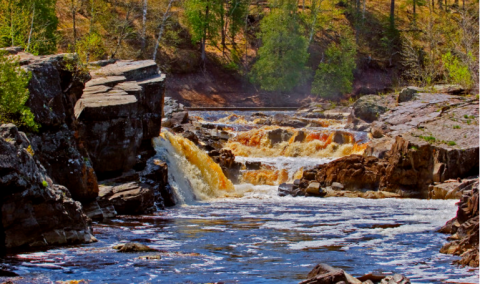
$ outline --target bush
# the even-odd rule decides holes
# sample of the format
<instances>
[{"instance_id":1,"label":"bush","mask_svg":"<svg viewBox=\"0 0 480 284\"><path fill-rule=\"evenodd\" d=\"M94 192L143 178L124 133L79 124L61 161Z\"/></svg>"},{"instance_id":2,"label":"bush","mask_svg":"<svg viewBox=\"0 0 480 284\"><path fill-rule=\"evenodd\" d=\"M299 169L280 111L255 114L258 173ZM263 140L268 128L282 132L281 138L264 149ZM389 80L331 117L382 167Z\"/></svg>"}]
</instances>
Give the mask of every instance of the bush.
<instances>
[{"instance_id":1,"label":"bush","mask_svg":"<svg viewBox=\"0 0 480 284\"><path fill-rule=\"evenodd\" d=\"M31 76L30 72L23 70L20 66L17 59L13 57L4 54L0 54L0 123L13 123L19 126L27 128L27 130L36 131L38 130L39 126L34 120L34 115L25 104L29 97L29 93L27 86Z\"/></svg>"},{"instance_id":2,"label":"bush","mask_svg":"<svg viewBox=\"0 0 480 284\"><path fill-rule=\"evenodd\" d=\"M325 60L320 63L315 75L312 85L312 93L325 97L332 97L351 92L354 78L353 73L356 67L355 59L356 53L356 46L353 38L349 35L342 38L339 44L332 42L325 52Z\"/></svg>"},{"instance_id":3,"label":"bush","mask_svg":"<svg viewBox=\"0 0 480 284\"><path fill-rule=\"evenodd\" d=\"M442 55L442 60L445 67L448 73L449 80L451 83L458 84L468 89L473 86L473 82L471 74L467 65L462 63L457 57L453 55L449 52L445 53L447 54Z\"/></svg>"}]
</instances>

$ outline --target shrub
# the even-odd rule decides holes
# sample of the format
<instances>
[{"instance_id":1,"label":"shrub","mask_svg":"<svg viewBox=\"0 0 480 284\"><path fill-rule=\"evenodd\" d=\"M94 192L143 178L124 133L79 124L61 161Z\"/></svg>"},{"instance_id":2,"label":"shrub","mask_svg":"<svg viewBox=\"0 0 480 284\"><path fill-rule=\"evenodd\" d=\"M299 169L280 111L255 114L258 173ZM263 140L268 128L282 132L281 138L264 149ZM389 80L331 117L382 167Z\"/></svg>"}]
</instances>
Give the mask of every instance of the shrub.
<instances>
[{"instance_id":1,"label":"shrub","mask_svg":"<svg viewBox=\"0 0 480 284\"><path fill-rule=\"evenodd\" d=\"M39 125L34 120L34 115L25 104L29 97L29 93L27 86L31 76L30 72L23 70L20 66L17 59L13 57L4 54L0 54L0 123L13 123L21 127L24 127L32 131L38 131Z\"/></svg>"},{"instance_id":2,"label":"shrub","mask_svg":"<svg viewBox=\"0 0 480 284\"><path fill-rule=\"evenodd\" d=\"M457 57L453 55L449 52L448 52L442 56L442 60L445 67L448 73L448 76L451 83L458 84L468 89L473 86L473 82L471 74L467 65L461 62Z\"/></svg>"}]
</instances>

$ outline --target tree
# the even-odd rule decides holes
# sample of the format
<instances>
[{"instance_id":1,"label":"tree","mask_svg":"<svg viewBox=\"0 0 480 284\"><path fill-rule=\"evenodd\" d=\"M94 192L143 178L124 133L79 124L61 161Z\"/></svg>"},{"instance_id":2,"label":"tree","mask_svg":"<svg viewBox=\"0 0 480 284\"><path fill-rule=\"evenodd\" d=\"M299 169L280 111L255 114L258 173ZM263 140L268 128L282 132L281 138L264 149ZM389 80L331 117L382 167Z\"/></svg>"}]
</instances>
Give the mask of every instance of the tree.
<instances>
[{"instance_id":1,"label":"tree","mask_svg":"<svg viewBox=\"0 0 480 284\"><path fill-rule=\"evenodd\" d=\"M320 63L315 75L312 85L312 93L325 97L332 97L351 92L354 78L353 73L356 67L355 59L356 53L356 46L353 37L350 33L346 33L340 40L339 44L332 42L325 52L325 60Z\"/></svg>"},{"instance_id":2,"label":"tree","mask_svg":"<svg viewBox=\"0 0 480 284\"><path fill-rule=\"evenodd\" d=\"M223 5L222 0L187 0L185 3L185 13L192 35L192 42L201 42L201 57L203 62L205 62L206 56L206 47L207 41L211 41L215 39L218 34L221 27L219 19L220 18L219 14L222 10L221 6Z\"/></svg>"},{"instance_id":3,"label":"tree","mask_svg":"<svg viewBox=\"0 0 480 284\"><path fill-rule=\"evenodd\" d=\"M57 37L56 33L58 22L55 12L56 0L0 0L0 47L13 46L21 46L34 54L48 54L53 53L56 49L56 43Z\"/></svg>"},{"instance_id":4,"label":"tree","mask_svg":"<svg viewBox=\"0 0 480 284\"><path fill-rule=\"evenodd\" d=\"M272 11L263 19L260 25L260 37L263 43L258 52L259 58L255 63L251 72L251 78L253 82L259 84L262 89L272 91L289 91L299 84L304 82L306 78L307 72L305 65L309 55L307 51L308 43L306 39L303 35L303 31L299 23L297 11L296 1L288 0L280 0L276 3L273 3Z\"/></svg>"},{"instance_id":5,"label":"tree","mask_svg":"<svg viewBox=\"0 0 480 284\"><path fill-rule=\"evenodd\" d=\"M34 116L30 110L25 104L29 97L29 92L27 88L28 83L32 74L24 70L20 66L18 60L1 52L0 57L0 124L7 123L13 123L34 131L38 130L39 126L34 120Z\"/></svg>"}]
</instances>

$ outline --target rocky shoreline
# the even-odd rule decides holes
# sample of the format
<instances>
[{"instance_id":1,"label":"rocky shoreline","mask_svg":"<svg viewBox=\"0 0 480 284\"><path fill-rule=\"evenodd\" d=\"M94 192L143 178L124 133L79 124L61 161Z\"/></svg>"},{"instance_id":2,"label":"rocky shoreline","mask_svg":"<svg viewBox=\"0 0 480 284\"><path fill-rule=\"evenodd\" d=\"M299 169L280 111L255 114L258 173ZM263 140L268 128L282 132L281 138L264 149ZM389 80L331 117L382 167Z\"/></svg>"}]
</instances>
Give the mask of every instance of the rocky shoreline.
<instances>
[{"instance_id":1,"label":"rocky shoreline","mask_svg":"<svg viewBox=\"0 0 480 284\"><path fill-rule=\"evenodd\" d=\"M35 133L22 133L13 125L9 124L0 126L0 141L2 149L0 153L0 187L2 191L2 206L1 251L25 249L50 245L61 245L96 241L91 229L91 219L111 218L119 214L145 214L173 204L173 193L168 189L167 166L158 162L156 166L152 158L155 153L150 139L159 135L165 88L165 75L160 72L154 61L114 61L102 67L90 65L90 74L77 67L75 54L63 54L48 56L34 56L16 48L6 48L7 52L18 58L22 67L32 73L32 79L28 86L30 97L26 104L30 108L41 128Z\"/></svg>"},{"instance_id":2,"label":"rocky shoreline","mask_svg":"<svg viewBox=\"0 0 480 284\"><path fill-rule=\"evenodd\" d=\"M89 74L70 67L76 59L74 55L66 54L38 57L10 47L7 52L19 57L22 67L32 72L32 79L29 85L30 97L27 103L41 127L38 133L24 133L12 124L0 125L0 174L1 204L0 251L24 250L46 246L96 242L91 226L93 220L99 221L121 215L149 214L157 210L176 204L175 196L168 182L168 166L156 159L151 139L158 136L162 127L182 135L207 153L218 164L229 179L236 182L242 169L259 170L262 163L247 162L243 164L236 161L232 150L225 147L232 135L225 129L191 117L183 105L165 96L165 77L153 61L113 61L91 65ZM382 96L371 95L362 97L350 108L314 103L299 109L296 116L255 114L255 123L264 126L280 126L298 129L306 126L325 127L317 118L347 120L346 130L368 131L371 138L363 155L353 154L307 170L292 184L283 183L278 188L279 195L330 197L460 199L457 217L447 223L440 231L452 235L440 252L462 256L458 264L478 267L478 169L479 161L478 128L478 99L454 95L451 88L442 93L429 93L425 90L410 87L397 94ZM355 279L342 271L321 264L305 283L410 283L404 276L391 275L384 279ZM305 132L275 129L265 134L272 145L305 140ZM339 129L331 139L340 144L354 139L353 134Z\"/></svg>"}]
</instances>

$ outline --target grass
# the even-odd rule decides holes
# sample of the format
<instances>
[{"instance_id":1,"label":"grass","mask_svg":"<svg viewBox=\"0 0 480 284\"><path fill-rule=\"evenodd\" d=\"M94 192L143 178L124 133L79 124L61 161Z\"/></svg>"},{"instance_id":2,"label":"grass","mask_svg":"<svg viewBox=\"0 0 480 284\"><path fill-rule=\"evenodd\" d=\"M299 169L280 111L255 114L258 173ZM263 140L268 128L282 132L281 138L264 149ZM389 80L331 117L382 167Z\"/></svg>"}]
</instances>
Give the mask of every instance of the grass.
<instances>
[{"instance_id":1,"label":"grass","mask_svg":"<svg viewBox=\"0 0 480 284\"><path fill-rule=\"evenodd\" d=\"M411 145L409 148L415 151L419 150L418 149L418 147L414 145Z\"/></svg>"},{"instance_id":2,"label":"grass","mask_svg":"<svg viewBox=\"0 0 480 284\"><path fill-rule=\"evenodd\" d=\"M433 143L436 142L437 139L435 137L431 136L420 136L418 137L424 140L429 143Z\"/></svg>"},{"instance_id":3,"label":"grass","mask_svg":"<svg viewBox=\"0 0 480 284\"><path fill-rule=\"evenodd\" d=\"M449 146L455 146L456 144L456 142L454 141L448 141L447 144Z\"/></svg>"},{"instance_id":4,"label":"grass","mask_svg":"<svg viewBox=\"0 0 480 284\"><path fill-rule=\"evenodd\" d=\"M454 125L453 128L454 129L460 129L462 128L458 125Z\"/></svg>"}]
</instances>

